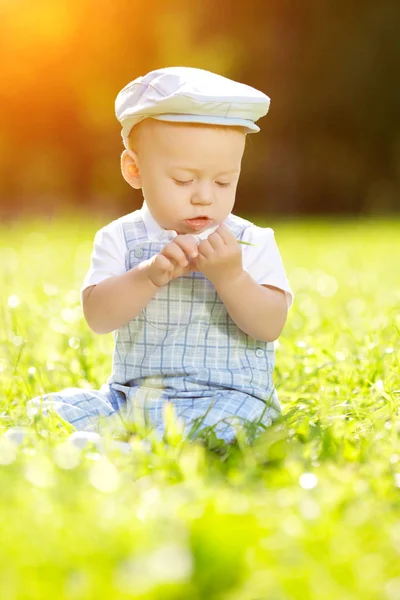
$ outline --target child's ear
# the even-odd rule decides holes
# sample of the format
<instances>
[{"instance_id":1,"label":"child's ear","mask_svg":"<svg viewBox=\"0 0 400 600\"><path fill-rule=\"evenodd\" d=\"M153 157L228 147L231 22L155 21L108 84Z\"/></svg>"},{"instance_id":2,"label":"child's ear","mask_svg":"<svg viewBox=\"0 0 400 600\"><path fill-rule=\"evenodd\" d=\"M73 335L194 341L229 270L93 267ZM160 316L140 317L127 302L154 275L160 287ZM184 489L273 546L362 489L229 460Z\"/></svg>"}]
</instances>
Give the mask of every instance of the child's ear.
<instances>
[{"instance_id":1,"label":"child's ear","mask_svg":"<svg viewBox=\"0 0 400 600\"><path fill-rule=\"evenodd\" d=\"M125 149L121 155L121 171L124 178L127 182L131 186L136 189L141 189L142 185L141 179L139 171L137 164L137 157L136 153L130 150L129 154Z\"/></svg>"}]
</instances>

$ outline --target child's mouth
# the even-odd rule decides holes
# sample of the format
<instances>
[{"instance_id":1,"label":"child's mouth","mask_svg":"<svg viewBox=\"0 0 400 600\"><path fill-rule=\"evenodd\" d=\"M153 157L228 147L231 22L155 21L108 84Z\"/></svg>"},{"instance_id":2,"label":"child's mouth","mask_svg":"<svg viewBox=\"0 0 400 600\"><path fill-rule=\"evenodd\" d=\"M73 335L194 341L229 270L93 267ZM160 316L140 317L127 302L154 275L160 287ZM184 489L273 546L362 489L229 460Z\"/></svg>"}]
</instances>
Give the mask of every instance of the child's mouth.
<instances>
[{"instance_id":1,"label":"child's mouth","mask_svg":"<svg viewBox=\"0 0 400 600\"><path fill-rule=\"evenodd\" d=\"M197 231L198 230L202 229L208 225L213 221L207 217L198 217L196 218L188 219L183 222L189 227Z\"/></svg>"}]
</instances>

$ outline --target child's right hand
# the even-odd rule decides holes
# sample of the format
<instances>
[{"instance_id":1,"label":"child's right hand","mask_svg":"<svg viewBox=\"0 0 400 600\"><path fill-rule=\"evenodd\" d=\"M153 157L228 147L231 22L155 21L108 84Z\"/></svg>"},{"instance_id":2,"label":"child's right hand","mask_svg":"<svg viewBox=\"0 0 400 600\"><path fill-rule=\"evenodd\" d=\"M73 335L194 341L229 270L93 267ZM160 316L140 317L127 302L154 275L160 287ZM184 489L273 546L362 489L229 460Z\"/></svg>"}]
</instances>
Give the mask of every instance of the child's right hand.
<instances>
[{"instance_id":1,"label":"child's right hand","mask_svg":"<svg viewBox=\"0 0 400 600\"><path fill-rule=\"evenodd\" d=\"M194 260L198 255L198 247L197 242L194 236L190 234L185 234L177 236L161 250L161 252L155 255L150 259L141 264L141 268L146 268L149 277L153 284L159 287L166 285L172 280L185 275L192 271L196 270L194 264Z\"/></svg>"}]
</instances>

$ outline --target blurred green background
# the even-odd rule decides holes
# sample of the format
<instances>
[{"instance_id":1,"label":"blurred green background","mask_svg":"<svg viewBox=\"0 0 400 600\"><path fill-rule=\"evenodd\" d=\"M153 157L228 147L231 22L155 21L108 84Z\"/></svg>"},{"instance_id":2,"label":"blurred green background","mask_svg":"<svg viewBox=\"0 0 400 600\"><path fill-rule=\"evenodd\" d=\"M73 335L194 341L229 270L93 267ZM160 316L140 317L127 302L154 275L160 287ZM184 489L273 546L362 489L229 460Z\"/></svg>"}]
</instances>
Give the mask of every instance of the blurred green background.
<instances>
[{"instance_id":1,"label":"blurred green background","mask_svg":"<svg viewBox=\"0 0 400 600\"><path fill-rule=\"evenodd\" d=\"M3 0L0 4L0 48L1 62L0 117L0 215L5 218L35 213L54 214L67 209L123 214L141 206L141 195L130 188L120 175L119 158L123 147L114 109L115 96L126 83L150 70L164 66L185 65L209 69L260 88L271 97L270 113L260 121L261 133L249 137L238 191L236 212L244 215L353 214L373 215L398 211L400 180L400 38L399 34L400 6L399 0L335 0L254 0L250 2L198 0L149 1L125 0Z\"/></svg>"}]
</instances>

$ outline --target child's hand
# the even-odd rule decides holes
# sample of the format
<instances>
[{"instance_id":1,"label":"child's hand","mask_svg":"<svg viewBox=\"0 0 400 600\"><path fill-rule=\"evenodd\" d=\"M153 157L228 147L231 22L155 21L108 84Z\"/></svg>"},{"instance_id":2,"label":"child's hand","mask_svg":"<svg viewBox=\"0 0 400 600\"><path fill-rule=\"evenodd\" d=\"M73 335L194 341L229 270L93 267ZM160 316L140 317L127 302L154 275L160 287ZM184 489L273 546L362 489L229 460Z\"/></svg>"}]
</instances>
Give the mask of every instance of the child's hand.
<instances>
[{"instance_id":1,"label":"child's hand","mask_svg":"<svg viewBox=\"0 0 400 600\"><path fill-rule=\"evenodd\" d=\"M221 224L216 231L209 236L206 240L201 241L198 247L199 255L195 262L196 270L200 271L213 283L215 287L222 284L226 281L230 282L243 275L242 256L241 247L233 234L226 225Z\"/></svg>"},{"instance_id":2,"label":"child's hand","mask_svg":"<svg viewBox=\"0 0 400 600\"><path fill-rule=\"evenodd\" d=\"M161 250L161 252L152 257L147 263L148 275L154 285L161 287L169 283L170 281L187 274L191 271L195 270L194 258L198 256L198 248L196 240L193 235L187 234L177 236Z\"/></svg>"}]
</instances>

